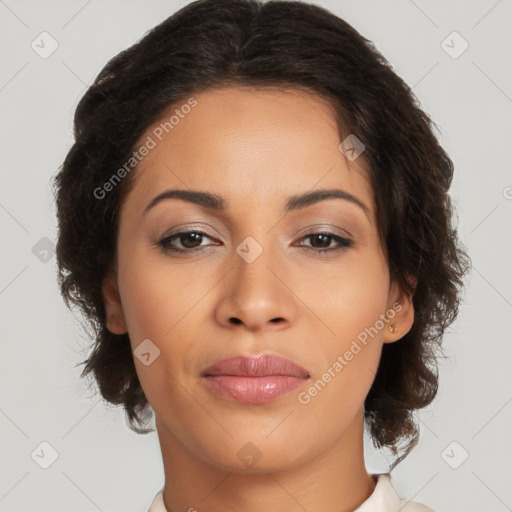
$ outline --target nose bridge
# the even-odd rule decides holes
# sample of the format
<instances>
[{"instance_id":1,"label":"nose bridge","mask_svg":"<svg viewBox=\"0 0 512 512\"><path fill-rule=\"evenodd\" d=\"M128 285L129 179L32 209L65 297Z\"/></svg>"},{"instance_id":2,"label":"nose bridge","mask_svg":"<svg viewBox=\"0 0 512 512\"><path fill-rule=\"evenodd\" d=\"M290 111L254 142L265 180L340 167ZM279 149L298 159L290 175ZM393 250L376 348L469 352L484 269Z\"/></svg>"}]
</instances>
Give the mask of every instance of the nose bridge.
<instances>
[{"instance_id":1,"label":"nose bridge","mask_svg":"<svg viewBox=\"0 0 512 512\"><path fill-rule=\"evenodd\" d=\"M259 271L265 270L269 272L265 265L271 265L271 261L277 253L278 248L276 244L276 240L277 230L273 226L276 220L275 214L264 201L255 202L246 197L245 204L238 205L242 213L241 218L244 220L236 224L235 235L240 238L238 244L234 246L235 253L241 261L236 261L239 265L237 271L252 274L254 264Z\"/></svg>"},{"instance_id":2,"label":"nose bridge","mask_svg":"<svg viewBox=\"0 0 512 512\"><path fill-rule=\"evenodd\" d=\"M230 277L229 285L223 298L220 312L222 317L221 321L228 322L237 319L253 330L277 318L282 319L288 317L283 308L286 302L286 288L276 275L280 266L278 257L279 249L273 246L271 241L273 237L265 234L265 230L261 229L255 236L247 236L235 248L234 267Z\"/></svg>"},{"instance_id":3,"label":"nose bridge","mask_svg":"<svg viewBox=\"0 0 512 512\"><path fill-rule=\"evenodd\" d=\"M264 234L263 230L255 236L247 236L242 241L235 249L237 257L235 260L235 272L237 284L252 288L259 285L263 288L258 293L264 292L269 286L273 288L273 283L276 279L275 274L270 270L279 265L277 255L279 251L277 247L273 247L272 236Z\"/></svg>"}]
</instances>

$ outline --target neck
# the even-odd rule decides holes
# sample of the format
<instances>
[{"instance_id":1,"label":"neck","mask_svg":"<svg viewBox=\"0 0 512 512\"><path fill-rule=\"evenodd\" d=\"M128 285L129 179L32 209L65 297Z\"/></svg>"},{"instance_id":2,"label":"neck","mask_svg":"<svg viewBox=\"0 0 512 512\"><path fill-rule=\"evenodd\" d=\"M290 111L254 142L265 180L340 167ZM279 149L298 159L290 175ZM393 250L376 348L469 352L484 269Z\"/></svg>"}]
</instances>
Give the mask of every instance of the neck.
<instances>
[{"instance_id":1,"label":"neck","mask_svg":"<svg viewBox=\"0 0 512 512\"><path fill-rule=\"evenodd\" d=\"M372 493L375 487L375 482L365 469L363 439L363 416L361 412L332 446L305 462L279 470L266 470L255 465L249 472L241 472L236 468L223 468L191 451L180 442L168 428L156 418L156 424L164 463L165 483L163 492L164 502L168 511L217 512L228 510L243 510L247 512L260 512L266 510L279 510L283 512L339 512L352 511L362 504Z\"/></svg>"}]
</instances>

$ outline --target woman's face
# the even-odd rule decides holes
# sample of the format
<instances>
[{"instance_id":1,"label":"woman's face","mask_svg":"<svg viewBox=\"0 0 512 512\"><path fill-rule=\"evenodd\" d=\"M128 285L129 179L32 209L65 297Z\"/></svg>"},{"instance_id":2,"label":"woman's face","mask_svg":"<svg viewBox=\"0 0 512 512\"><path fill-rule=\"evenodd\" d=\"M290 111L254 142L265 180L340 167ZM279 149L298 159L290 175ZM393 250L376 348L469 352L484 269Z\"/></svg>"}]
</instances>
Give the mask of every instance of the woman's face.
<instances>
[{"instance_id":1,"label":"woman's face","mask_svg":"<svg viewBox=\"0 0 512 512\"><path fill-rule=\"evenodd\" d=\"M336 444L343 434L354 431L359 435L364 402L377 370L383 343L399 340L410 328L414 314L390 281L386 260L378 239L373 192L357 158L349 163L341 149L334 115L322 100L290 89L287 93L266 89L225 88L196 95L193 108L175 106L163 122L178 110L171 129L155 123L139 141L150 147L135 171L136 182L120 208L117 279L104 284L110 330L117 333L128 331L140 382L158 421L160 438L179 444L199 459L232 471L260 471L291 467L312 458ZM217 377L203 376L206 367L228 358L268 354L289 359L306 371L294 375L279 366L260 368L260 375L232 376L249 368L239 363L219 370ZM168 190L191 190L216 196L205 204L174 198L153 199ZM291 198L329 189L342 191L338 197L310 201ZM390 334L388 323L397 326L398 334ZM191 233L169 237L182 231Z\"/></svg>"}]
</instances>

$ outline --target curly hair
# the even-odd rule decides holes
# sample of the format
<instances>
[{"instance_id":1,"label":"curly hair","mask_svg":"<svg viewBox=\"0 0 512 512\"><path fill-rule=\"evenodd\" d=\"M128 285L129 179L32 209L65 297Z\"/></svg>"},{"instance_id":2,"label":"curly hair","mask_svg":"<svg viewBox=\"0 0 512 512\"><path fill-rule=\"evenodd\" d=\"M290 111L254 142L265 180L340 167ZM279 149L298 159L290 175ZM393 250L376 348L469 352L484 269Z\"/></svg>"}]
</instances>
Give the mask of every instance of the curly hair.
<instances>
[{"instance_id":1,"label":"curly hair","mask_svg":"<svg viewBox=\"0 0 512 512\"><path fill-rule=\"evenodd\" d=\"M139 137L170 108L196 93L226 86L300 88L326 100L335 109L340 134L354 133L367 146L360 158L367 170L375 197L378 233L387 257L391 279L413 297L415 320L409 332L397 342L384 344L379 368L364 405L365 424L376 448L389 448L396 457L392 468L403 459L418 442L419 430L413 414L433 401L438 391L438 355L445 330L456 319L470 259L461 246L452 223L452 205L448 192L453 176L453 164L433 133L435 124L421 108L410 87L392 71L392 67L371 42L343 20L321 6L290 0L200 0L190 3L146 33L138 42L108 61L80 101L74 115L74 143L54 179L59 233L56 251L60 291L68 307L77 306L93 328L94 343L81 376L92 374L105 401L124 407L129 427L140 434L153 431L142 427L152 412L137 375L128 334L117 335L108 331L101 283L115 263L119 208L133 181L133 172L101 199L93 193L132 155Z\"/></svg>"}]
</instances>

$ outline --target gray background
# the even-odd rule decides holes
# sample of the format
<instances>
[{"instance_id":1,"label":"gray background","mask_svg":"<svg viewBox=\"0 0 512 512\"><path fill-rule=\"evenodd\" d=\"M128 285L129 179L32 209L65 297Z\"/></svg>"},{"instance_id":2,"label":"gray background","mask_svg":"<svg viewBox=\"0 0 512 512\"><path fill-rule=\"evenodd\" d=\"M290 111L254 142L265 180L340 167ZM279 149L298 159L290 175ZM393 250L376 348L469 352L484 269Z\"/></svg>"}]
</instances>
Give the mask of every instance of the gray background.
<instances>
[{"instance_id":1,"label":"gray background","mask_svg":"<svg viewBox=\"0 0 512 512\"><path fill-rule=\"evenodd\" d=\"M78 320L63 304L56 285L55 258L52 252L56 231L50 181L72 144L72 116L78 100L109 58L128 46L189 1L28 1L0 0L0 30L2 61L0 72L1 146L0 220L2 247L0 254L0 511L146 511L155 493L163 486L163 471L156 432L142 437L128 430L121 409L106 407L88 384L80 380L78 362L86 357L88 342ZM512 379L510 368L512 349L509 321L512 316L512 178L510 155L512 136L512 0L413 1L325 1L316 2L342 17L373 42L414 90L423 107L440 127L440 140L454 161L456 173L452 189L461 237L474 262L461 314L444 343L450 358L441 362L440 392L432 406L420 412L421 443L393 473L394 484L401 495L427 504L439 511L512 511L511 461ZM56 52L43 59L30 45L45 30L59 43ZM368 471L387 471L385 459L367 444ZM58 459L47 469L40 467L51 454L42 442L47 442L58 452ZM457 31L470 46L459 56L463 41L450 33ZM50 49L49 38L43 48Z\"/></svg>"}]
</instances>

